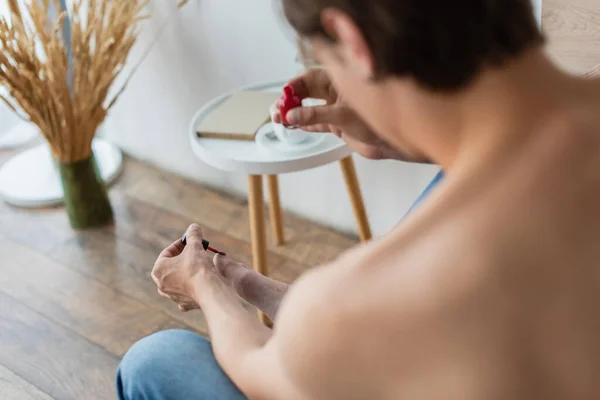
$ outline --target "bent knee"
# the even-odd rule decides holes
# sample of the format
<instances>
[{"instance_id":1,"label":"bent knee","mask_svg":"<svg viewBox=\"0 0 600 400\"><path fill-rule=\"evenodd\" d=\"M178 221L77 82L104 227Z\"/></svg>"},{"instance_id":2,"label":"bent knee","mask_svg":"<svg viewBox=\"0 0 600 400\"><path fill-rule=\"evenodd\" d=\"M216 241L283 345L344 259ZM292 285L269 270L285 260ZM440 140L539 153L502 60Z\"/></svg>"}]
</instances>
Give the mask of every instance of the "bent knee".
<instances>
[{"instance_id":1,"label":"bent knee","mask_svg":"<svg viewBox=\"0 0 600 400\"><path fill-rule=\"evenodd\" d=\"M210 342L204 338L192 332L184 330L168 330L159 332L142 339L133 345L123 358L117 372L117 391L121 400L130 399L172 399L243 398L237 389L220 368L214 356ZM216 397L212 397L216 393L221 393Z\"/></svg>"},{"instance_id":2,"label":"bent knee","mask_svg":"<svg viewBox=\"0 0 600 400\"><path fill-rule=\"evenodd\" d=\"M178 390L176 386L180 383L177 377L181 375L183 371L192 367L199 368L194 361L201 353L206 353L202 357L213 357L211 345L207 340L192 332L183 330L166 330L151 335L142 339L133 345L123 358L118 368L117 375L117 390L121 399L144 398L152 398L162 392L174 393Z\"/></svg>"}]
</instances>

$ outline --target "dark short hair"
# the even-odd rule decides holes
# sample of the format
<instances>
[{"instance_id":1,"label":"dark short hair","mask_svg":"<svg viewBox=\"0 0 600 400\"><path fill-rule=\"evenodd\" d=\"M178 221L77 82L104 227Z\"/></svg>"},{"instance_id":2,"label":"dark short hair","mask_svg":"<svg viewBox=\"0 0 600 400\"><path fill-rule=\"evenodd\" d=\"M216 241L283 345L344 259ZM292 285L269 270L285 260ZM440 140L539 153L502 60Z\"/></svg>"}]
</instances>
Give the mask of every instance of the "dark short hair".
<instances>
[{"instance_id":1,"label":"dark short hair","mask_svg":"<svg viewBox=\"0 0 600 400\"><path fill-rule=\"evenodd\" d=\"M327 8L339 9L353 19L362 32L375 57L378 76L392 75L412 77L423 86L437 91L455 91L466 87L484 67L501 66L506 62L517 57L529 49L544 44L544 38L536 22L530 0L282 0L285 14L291 24L302 37L320 37L335 42L335 38L328 34L321 23L321 14Z\"/></svg>"}]
</instances>

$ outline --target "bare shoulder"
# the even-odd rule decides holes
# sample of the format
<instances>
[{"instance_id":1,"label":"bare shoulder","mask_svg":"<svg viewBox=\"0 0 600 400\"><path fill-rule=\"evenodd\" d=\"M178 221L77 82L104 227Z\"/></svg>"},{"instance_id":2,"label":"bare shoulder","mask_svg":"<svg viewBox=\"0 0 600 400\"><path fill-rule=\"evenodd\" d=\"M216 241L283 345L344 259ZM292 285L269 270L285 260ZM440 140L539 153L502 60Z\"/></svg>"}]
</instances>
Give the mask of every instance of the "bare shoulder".
<instances>
[{"instance_id":1,"label":"bare shoulder","mask_svg":"<svg viewBox=\"0 0 600 400\"><path fill-rule=\"evenodd\" d=\"M438 253L440 258L430 257L437 252L431 247L423 248L418 242L406 243L385 240L352 250L330 264L311 272L294 285L280 311L275 331L282 339L280 353L291 375L300 387L311 388L310 398L383 398L402 398L399 391L410 393L423 377L432 380L428 368L438 362L445 333L451 333L450 337L456 337L455 332L448 332L449 325L455 328L452 313L456 313L457 302L465 302L476 283L472 275L453 276L435 268L444 253Z\"/></svg>"},{"instance_id":2,"label":"bare shoulder","mask_svg":"<svg viewBox=\"0 0 600 400\"><path fill-rule=\"evenodd\" d=\"M282 364L290 381L303 388L307 397L311 399L350 399L385 398L381 392L384 388L378 378L382 352L373 346L378 339L367 317L377 311L368 288L360 284L362 266L369 257L370 249L361 247L350 251L335 261L312 271L302 277L294 284L281 307L275 327L276 347Z\"/></svg>"}]
</instances>

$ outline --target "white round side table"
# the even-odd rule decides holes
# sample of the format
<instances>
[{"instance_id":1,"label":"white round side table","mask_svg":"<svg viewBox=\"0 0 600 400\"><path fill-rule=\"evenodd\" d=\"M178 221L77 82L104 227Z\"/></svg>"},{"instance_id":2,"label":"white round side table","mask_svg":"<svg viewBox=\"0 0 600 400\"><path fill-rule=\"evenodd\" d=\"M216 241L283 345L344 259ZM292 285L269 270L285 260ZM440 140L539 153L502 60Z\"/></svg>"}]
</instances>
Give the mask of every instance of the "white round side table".
<instances>
[{"instance_id":1,"label":"white round side table","mask_svg":"<svg viewBox=\"0 0 600 400\"><path fill-rule=\"evenodd\" d=\"M41 135L37 127L36 128L33 124L22 122L4 132L0 132L0 150L17 148L26 144L41 136Z\"/></svg>"},{"instance_id":2,"label":"white round side table","mask_svg":"<svg viewBox=\"0 0 600 400\"><path fill-rule=\"evenodd\" d=\"M19 120L19 119L7 105L0 101L0 150L11 149L17 148L24 145L41 136L39 130L31 123ZM0 95L4 96L8 96L8 91L2 86L0 86Z\"/></svg>"},{"instance_id":3,"label":"white round side table","mask_svg":"<svg viewBox=\"0 0 600 400\"><path fill-rule=\"evenodd\" d=\"M212 167L225 171L246 173L249 178L249 205L254 269L264 275L268 275L267 260L267 252L262 177L267 176L269 191L271 224L276 244L281 245L284 241L282 220L278 184L278 174L301 171L339 161L345 180L359 229L361 240L366 241L371 240L371 232L352 157L352 151L342 140L331 134L316 134L324 136L315 146L295 152L283 152L269 151L256 142L203 138L197 137L197 128L215 109L219 105L231 96L235 91L221 96L212 100L198 111L191 121L188 134L193 151L197 157ZM246 87L240 90L254 90L281 91L285 82L270 82ZM268 116L268 110L264 113Z\"/></svg>"}]
</instances>

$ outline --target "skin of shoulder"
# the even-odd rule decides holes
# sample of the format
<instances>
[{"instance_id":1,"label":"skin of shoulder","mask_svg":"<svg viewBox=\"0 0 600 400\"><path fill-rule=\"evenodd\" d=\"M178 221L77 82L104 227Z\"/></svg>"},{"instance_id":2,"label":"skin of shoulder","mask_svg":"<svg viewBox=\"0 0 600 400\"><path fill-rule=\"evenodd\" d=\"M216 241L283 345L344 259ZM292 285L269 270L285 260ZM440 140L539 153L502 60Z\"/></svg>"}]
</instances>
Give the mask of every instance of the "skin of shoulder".
<instances>
[{"instance_id":1,"label":"skin of shoulder","mask_svg":"<svg viewBox=\"0 0 600 400\"><path fill-rule=\"evenodd\" d=\"M333 262L309 273L293 286L282 305L274 333L277 351L287 374L297 387L304 387L306 399L394 399L445 396L455 389L455 395L471 399L480 386L465 384L456 387L445 382L450 377L474 376L481 368L474 350L467 351L469 340L479 332L461 337L461 321L469 321L476 311L465 312L465 305L483 289L480 281L486 279L482 274L466 267L462 272L447 273L447 269L439 267L444 263L449 268L458 266L448 260L454 257L451 243L433 239L424 242L417 233L421 226L414 223L414 234L401 232L379 241L351 250ZM410 236L418 238L411 240L402 239ZM429 245L437 242L446 243L442 245Z\"/></svg>"},{"instance_id":2,"label":"skin of shoulder","mask_svg":"<svg viewBox=\"0 0 600 400\"><path fill-rule=\"evenodd\" d=\"M554 260L570 258L568 236L578 237L578 229L560 217L565 202L583 205L577 195L580 189L573 188L570 195L560 192L559 186L568 187L572 179L563 171L579 175L589 163L591 137L573 131L569 122L557 130L555 142L538 146L539 151L530 153L528 158L511 157L509 161L523 164L499 168L496 164L463 180L451 181L441 188L403 224L385 237L347 252L329 264L311 271L294 285L282 305L276 326L273 344L286 374L307 399L405 399L428 398L495 399L516 398L521 393L549 398L552 372L566 374L580 381L583 388L594 380L594 358L585 353L593 348L586 338L600 316L588 309L590 296L594 293L591 283L600 276L567 271ZM581 343L567 350L580 363L577 377L557 363L555 351L561 339ZM555 328L558 320L566 326L582 326L581 332ZM561 143L568 135L582 136L577 143ZM592 260L599 254L589 247L584 255ZM543 234L547 251L536 246ZM555 214L557 223L547 224L549 214ZM560 387L565 395L574 392L567 386ZM539 375L549 379L542 385L538 385ZM540 300L552 307L540 310ZM600 201L600 189L593 195ZM588 201L591 215L593 199Z\"/></svg>"}]
</instances>

